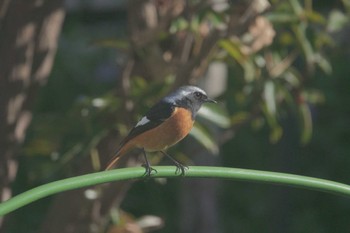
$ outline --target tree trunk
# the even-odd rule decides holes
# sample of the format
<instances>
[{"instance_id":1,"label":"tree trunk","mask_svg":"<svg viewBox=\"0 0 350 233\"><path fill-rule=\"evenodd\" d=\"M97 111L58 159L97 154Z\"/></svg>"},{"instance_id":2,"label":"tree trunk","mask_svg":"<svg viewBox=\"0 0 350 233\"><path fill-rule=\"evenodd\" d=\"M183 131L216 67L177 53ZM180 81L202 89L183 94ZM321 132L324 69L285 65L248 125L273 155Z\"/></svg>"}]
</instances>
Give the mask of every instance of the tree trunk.
<instances>
[{"instance_id":1,"label":"tree trunk","mask_svg":"<svg viewBox=\"0 0 350 233\"><path fill-rule=\"evenodd\" d=\"M10 185L14 179L17 172L17 157L18 149L25 137L26 130L31 121L32 115L32 107L38 88L45 83L51 70L52 65L57 45L57 40L64 17L64 11L62 7L62 0L31 1L11 0L2 0L0 3L0 117L0 202L8 199L12 196ZM0 231L3 224L3 219L0 219Z\"/></svg>"}]
</instances>

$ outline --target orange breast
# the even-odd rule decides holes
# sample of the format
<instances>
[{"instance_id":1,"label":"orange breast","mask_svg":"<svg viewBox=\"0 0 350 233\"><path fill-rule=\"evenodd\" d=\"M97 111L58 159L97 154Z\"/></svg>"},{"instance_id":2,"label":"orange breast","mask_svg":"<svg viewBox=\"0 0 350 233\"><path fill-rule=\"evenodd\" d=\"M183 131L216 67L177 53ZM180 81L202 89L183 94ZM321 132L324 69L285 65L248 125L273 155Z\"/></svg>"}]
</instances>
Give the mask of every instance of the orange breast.
<instances>
[{"instance_id":1,"label":"orange breast","mask_svg":"<svg viewBox=\"0 0 350 233\"><path fill-rule=\"evenodd\" d=\"M155 128L148 131L138 136L133 139L134 145L138 147L143 148L147 151L158 151L163 150L175 144L182 139L189 133L193 126L194 122L191 115L191 112L183 108L177 107L174 111L170 118L160 125Z\"/></svg>"}]
</instances>

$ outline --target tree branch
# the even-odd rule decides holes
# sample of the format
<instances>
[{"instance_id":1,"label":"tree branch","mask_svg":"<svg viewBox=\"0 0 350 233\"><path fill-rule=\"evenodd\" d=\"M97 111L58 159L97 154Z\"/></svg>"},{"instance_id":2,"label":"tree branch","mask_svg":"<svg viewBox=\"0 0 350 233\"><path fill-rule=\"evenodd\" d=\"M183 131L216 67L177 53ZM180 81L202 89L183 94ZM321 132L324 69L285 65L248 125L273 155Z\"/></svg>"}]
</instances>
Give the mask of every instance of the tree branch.
<instances>
[{"instance_id":1,"label":"tree branch","mask_svg":"<svg viewBox=\"0 0 350 233\"><path fill-rule=\"evenodd\" d=\"M345 184L328 180L292 174L264 171L234 168L218 167L192 166L186 173L184 177L232 179L230 180L251 181L262 183L275 184L300 188L309 189L341 195L345 195L346 197L350 197L350 186ZM28 204L43 198L57 193L89 186L115 181L120 181L136 179L144 179L145 168L137 167L132 167L94 173L65 179L49 183L32 189L16 196L0 204L0 217ZM177 167L167 166L154 166L158 173L152 174L151 178L170 178L180 176L174 172Z\"/></svg>"}]
</instances>

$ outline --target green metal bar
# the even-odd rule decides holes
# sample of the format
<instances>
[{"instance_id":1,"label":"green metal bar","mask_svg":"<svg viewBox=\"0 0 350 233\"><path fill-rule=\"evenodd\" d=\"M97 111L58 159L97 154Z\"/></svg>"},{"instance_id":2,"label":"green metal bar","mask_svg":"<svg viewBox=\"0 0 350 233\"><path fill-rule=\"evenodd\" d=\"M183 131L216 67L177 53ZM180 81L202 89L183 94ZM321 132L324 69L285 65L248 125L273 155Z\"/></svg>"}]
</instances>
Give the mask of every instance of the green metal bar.
<instances>
[{"instance_id":1,"label":"green metal bar","mask_svg":"<svg viewBox=\"0 0 350 233\"><path fill-rule=\"evenodd\" d=\"M314 190L336 194L344 195L350 198L350 186L345 184L327 180L291 174L244 169L221 167L215 167L193 166L186 171L185 177L212 178L238 180L282 185ZM45 184L27 191L12 198L0 204L0 217L28 204L50 195L65 191L89 186L108 182L135 179L143 179L145 170L141 167L134 167L132 168L125 168L108 171L99 172L70 178L65 179ZM176 168L172 166L155 166L157 173L151 174L153 178L165 177L166 178L177 177L180 175L175 173Z\"/></svg>"}]
</instances>

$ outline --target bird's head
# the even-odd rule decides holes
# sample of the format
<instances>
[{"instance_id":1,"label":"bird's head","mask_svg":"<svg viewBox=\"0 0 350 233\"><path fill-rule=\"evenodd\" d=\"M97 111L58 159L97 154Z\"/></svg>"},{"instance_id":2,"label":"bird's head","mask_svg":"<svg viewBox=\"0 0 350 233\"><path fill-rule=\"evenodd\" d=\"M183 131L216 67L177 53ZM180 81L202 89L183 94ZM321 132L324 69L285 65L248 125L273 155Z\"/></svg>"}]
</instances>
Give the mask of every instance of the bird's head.
<instances>
[{"instance_id":1,"label":"bird's head","mask_svg":"<svg viewBox=\"0 0 350 233\"><path fill-rule=\"evenodd\" d=\"M165 98L166 100L175 104L175 106L182 107L191 110L191 111L194 117L202 105L204 103L208 102L212 103L216 103L216 101L212 99L208 98L206 92L198 87L194 86L182 86L166 97Z\"/></svg>"}]
</instances>

